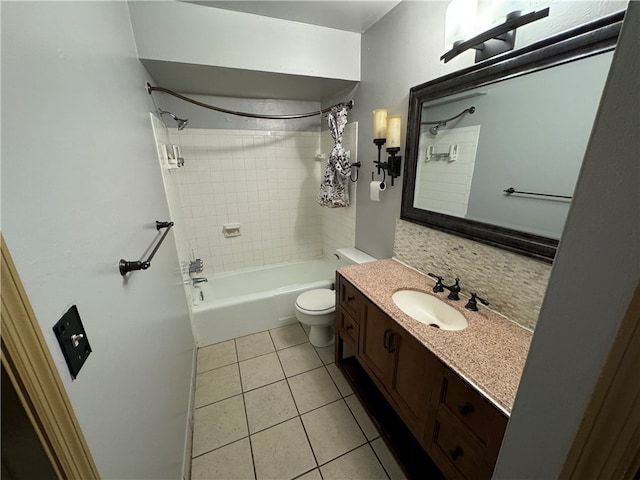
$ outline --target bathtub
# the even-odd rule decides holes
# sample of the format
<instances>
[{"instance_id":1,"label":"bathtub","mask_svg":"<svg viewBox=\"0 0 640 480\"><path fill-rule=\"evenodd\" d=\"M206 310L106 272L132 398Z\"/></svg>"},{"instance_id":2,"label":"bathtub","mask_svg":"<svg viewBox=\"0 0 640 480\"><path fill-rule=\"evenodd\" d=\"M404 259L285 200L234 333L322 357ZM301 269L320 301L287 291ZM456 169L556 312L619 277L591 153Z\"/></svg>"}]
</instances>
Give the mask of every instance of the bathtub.
<instances>
[{"instance_id":1,"label":"bathtub","mask_svg":"<svg viewBox=\"0 0 640 480\"><path fill-rule=\"evenodd\" d=\"M316 288L331 288L335 280L335 272L336 266L324 260L312 260L246 269L210 276L206 282L190 288L191 305L191 321L196 343L199 347L289 324L296 321L294 305L297 296L304 291Z\"/></svg>"}]
</instances>

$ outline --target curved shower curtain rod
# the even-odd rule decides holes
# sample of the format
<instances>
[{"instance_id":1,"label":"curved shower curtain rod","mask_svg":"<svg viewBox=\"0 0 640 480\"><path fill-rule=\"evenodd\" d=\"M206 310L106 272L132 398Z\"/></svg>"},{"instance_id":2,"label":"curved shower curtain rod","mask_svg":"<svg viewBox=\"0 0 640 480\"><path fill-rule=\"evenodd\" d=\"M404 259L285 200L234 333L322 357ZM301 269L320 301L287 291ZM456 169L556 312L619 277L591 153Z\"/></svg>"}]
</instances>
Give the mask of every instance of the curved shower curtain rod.
<instances>
[{"instance_id":1,"label":"curved shower curtain rod","mask_svg":"<svg viewBox=\"0 0 640 480\"><path fill-rule=\"evenodd\" d=\"M281 119L281 120L305 118L324 114L330 112L332 108L344 104L349 109L353 108L354 104L353 99L346 103L337 104L318 111L292 115L266 115L242 112L230 110L210 105L187 97L168 89L161 87L155 87L147 83L147 89L150 96L153 91L157 91L169 94L184 101L188 102L201 107L217 111L223 113L239 116L262 119Z\"/></svg>"}]
</instances>

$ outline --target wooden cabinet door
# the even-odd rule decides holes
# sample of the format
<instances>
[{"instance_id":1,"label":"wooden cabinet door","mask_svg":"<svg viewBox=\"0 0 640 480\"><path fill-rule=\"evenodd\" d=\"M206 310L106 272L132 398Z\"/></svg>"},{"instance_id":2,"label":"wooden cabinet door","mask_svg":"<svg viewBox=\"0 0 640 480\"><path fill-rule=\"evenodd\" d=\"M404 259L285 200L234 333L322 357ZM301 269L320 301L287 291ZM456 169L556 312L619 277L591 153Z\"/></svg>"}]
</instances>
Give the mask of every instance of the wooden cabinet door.
<instances>
[{"instance_id":1,"label":"wooden cabinet door","mask_svg":"<svg viewBox=\"0 0 640 480\"><path fill-rule=\"evenodd\" d=\"M429 352L426 348L406 332L402 332L391 340L392 345L391 349L397 349L397 357L395 363L395 369L389 389L400 410L400 414L418 439L422 438L429 413L433 410L430 406L430 400L432 393L438 397L440 389L440 380L442 373L442 366L435 356Z\"/></svg>"},{"instance_id":2,"label":"wooden cabinet door","mask_svg":"<svg viewBox=\"0 0 640 480\"><path fill-rule=\"evenodd\" d=\"M394 333L394 323L385 314L369 301L365 299L362 306L363 312L360 328L360 338L359 353L358 357L361 362L383 385L387 386L390 382L394 367L395 352L389 350L389 342L390 338Z\"/></svg>"}]
</instances>

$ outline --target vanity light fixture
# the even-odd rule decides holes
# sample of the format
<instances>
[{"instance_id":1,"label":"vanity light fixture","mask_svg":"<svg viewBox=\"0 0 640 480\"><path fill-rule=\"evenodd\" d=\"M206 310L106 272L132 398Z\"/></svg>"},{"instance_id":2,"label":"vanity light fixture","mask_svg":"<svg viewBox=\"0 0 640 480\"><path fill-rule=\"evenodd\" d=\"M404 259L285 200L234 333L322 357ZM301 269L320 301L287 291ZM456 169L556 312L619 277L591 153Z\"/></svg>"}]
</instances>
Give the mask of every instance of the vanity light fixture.
<instances>
[{"instance_id":1,"label":"vanity light fixture","mask_svg":"<svg viewBox=\"0 0 640 480\"><path fill-rule=\"evenodd\" d=\"M475 63L482 61L497 55L514 49L516 32L517 28L549 16L549 6L548 8L522 15L521 11L513 11L506 16L504 23L489 29L468 40L464 41L455 42L452 49L441 56L440 59L446 63L467 50L472 49L476 50Z\"/></svg>"},{"instance_id":2,"label":"vanity light fixture","mask_svg":"<svg viewBox=\"0 0 640 480\"><path fill-rule=\"evenodd\" d=\"M394 178L400 176L401 170L401 161L402 157L398 155L400 150L401 132L401 115L395 115L387 116L387 109L377 109L373 111L373 141L378 149L378 156L377 161L374 161L378 171L378 176L383 170L384 176L388 175L391 179L391 186L394 186ZM386 150L389 155L387 162L381 162L381 149L384 144L388 144Z\"/></svg>"}]
</instances>

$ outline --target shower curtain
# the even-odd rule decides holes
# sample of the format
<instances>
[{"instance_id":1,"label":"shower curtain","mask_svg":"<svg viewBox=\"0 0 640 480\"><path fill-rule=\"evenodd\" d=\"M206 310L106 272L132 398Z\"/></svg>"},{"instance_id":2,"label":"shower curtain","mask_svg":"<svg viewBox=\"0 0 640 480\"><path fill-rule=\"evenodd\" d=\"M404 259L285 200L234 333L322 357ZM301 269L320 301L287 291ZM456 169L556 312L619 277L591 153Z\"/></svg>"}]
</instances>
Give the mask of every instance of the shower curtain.
<instances>
[{"instance_id":1,"label":"shower curtain","mask_svg":"<svg viewBox=\"0 0 640 480\"><path fill-rule=\"evenodd\" d=\"M351 173L351 167L347 158L347 154L342 145L342 138L347 121L348 109L343 103L332 108L326 117L329 125L331 134L335 144L329 155L319 194L316 201L322 206L331 208L348 207L350 203L349 202L348 181Z\"/></svg>"}]
</instances>

